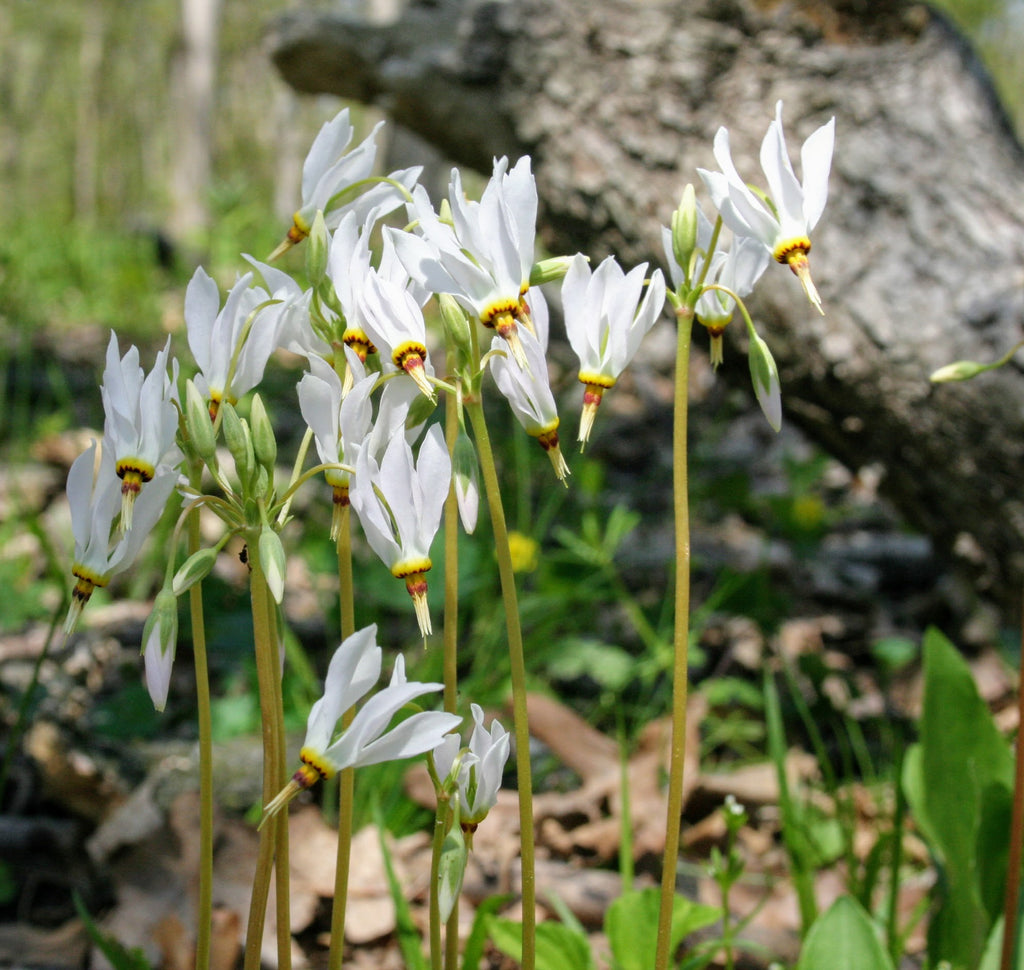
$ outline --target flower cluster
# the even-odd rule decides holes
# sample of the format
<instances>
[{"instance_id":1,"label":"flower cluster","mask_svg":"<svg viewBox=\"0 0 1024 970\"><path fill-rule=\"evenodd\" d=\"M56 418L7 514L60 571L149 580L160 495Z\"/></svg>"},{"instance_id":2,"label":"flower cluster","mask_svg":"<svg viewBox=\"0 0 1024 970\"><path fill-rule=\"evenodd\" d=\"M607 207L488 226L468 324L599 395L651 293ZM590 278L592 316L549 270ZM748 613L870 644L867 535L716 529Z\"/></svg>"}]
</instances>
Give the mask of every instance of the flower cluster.
<instances>
[{"instance_id":1,"label":"flower cluster","mask_svg":"<svg viewBox=\"0 0 1024 970\"><path fill-rule=\"evenodd\" d=\"M184 318L196 375L178 388L178 365L165 345L147 375L134 346L122 359L112 334L101 388L106 415L102 448L95 444L74 463L67 480L74 536L74 601L66 623L69 634L91 592L128 568L174 492L221 517L225 535L214 548L196 550L176 572L172 558L144 636L147 685L158 709L166 703L177 630L176 598L207 575L228 537L241 536L254 573L279 605L284 595L286 564L280 533L289 520L293 492L309 477L322 473L331 490L331 539L340 542L355 515L370 548L407 588L422 638L433 632L427 590L433 544L450 489L454 488L463 527L472 532L479 508L476 441L464 421L464 405L480 403L487 374L523 428L548 454L556 477L568 486L569 466L560 446L559 388L551 386L547 357L550 327L546 287L559 286L567 341L579 359L578 379L584 386L577 438L582 449L592 435L600 403L632 360L669 300L682 326L695 319L711 333L713 364L721 362L721 334L738 308L748 325L750 366L756 395L774 428L782 420L777 370L742 301L773 259L792 267L814 306L822 308L808 268L809 234L823 213L834 137L834 120L817 130L802 146L803 182L794 175L783 136L780 104L760 150L769 196L750 189L736 171L724 127L713 141L720 172L700 171L718 213L713 223L697 204L691 186L663 235L669 276L645 263L626 272L612 256L593 268L583 254L535 262L537 191L529 158L497 159L479 201L467 199L459 170L452 171L447 198L434 207L414 168L374 177L377 128L355 148L347 110L323 127L304 162L300 208L274 258L307 239L304 279L246 255L249 268L226 292L200 267L185 293ZM299 789L342 768L434 749L439 773L451 776L464 825L475 826L493 802L509 747L500 725L486 733L478 707L469 749L442 737L458 723L454 715L423 712L384 733L395 711L441 685L407 683L400 657L391 684L364 704L350 727L335 737L336 723L370 688L381 670L373 626L343 641L330 664L325 694L311 714L301 770L267 811L279 809ZM275 430L257 389L271 355L281 347L308 362L296 389L300 413L320 464L304 471L300 459L288 485L280 489ZM435 415L440 394L456 401L451 452ZM409 224L402 230L381 222L403 206Z\"/></svg>"}]
</instances>

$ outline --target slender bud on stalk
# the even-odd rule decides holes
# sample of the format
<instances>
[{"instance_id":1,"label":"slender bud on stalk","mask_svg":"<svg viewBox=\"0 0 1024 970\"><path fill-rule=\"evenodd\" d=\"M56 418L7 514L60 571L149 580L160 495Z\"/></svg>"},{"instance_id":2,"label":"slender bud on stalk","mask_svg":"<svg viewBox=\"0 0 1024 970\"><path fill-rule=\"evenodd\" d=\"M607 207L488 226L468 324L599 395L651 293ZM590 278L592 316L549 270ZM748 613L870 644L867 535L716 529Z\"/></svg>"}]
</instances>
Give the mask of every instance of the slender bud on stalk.
<instances>
[{"instance_id":1,"label":"slender bud on stalk","mask_svg":"<svg viewBox=\"0 0 1024 970\"><path fill-rule=\"evenodd\" d=\"M575 257L567 256L559 256L545 259L536 262L531 269L529 281L531 287L548 283L562 281Z\"/></svg>"},{"instance_id":2,"label":"slender bud on stalk","mask_svg":"<svg viewBox=\"0 0 1024 970\"><path fill-rule=\"evenodd\" d=\"M686 275L691 257L696 246L698 220L694 186L688 183L684 190L679 206L672 216L671 223L672 246L674 259Z\"/></svg>"},{"instance_id":3,"label":"slender bud on stalk","mask_svg":"<svg viewBox=\"0 0 1024 970\"><path fill-rule=\"evenodd\" d=\"M235 462L237 475L243 485L250 483L256 467L255 455L250 433L247 423L239 417L233 406L226 401L221 403L222 425L226 444Z\"/></svg>"},{"instance_id":4,"label":"slender bud on stalk","mask_svg":"<svg viewBox=\"0 0 1024 970\"><path fill-rule=\"evenodd\" d=\"M477 523L479 504L479 464L475 447L468 435L461 431L457 437L453 453L453 481L455 487L460 519L467 534L473 534Z\"/></svg>"},{"instance_id":5,"label":"slender bud on stalk","mask_svg":"<svg viewBox=\"0 0 1024 970\"><path fill-rule=\"evenodd\" d=\"M252 445L256 460L267 470L268 474L272 474L276 462L277 452L277 444L272 425L260 396L256 393L252 400L250 415L250 422L252 437Z\"/></svg>"},{"instance_id":6,"label":"slender bud on stalk","mask_svg":"<svg viewBox=\"0 0 1024 970\"><path fill-rule=\"evenodd\" d=\"M280 604L283 599L286 564L285 553L279 535L271 528L265 525L260 533L258 545L261 566L269 589L276 603Z\"/></svg>"},{"instance_id":7,"label":"slender bud on stalk","mask_svg":"<svg viewBox=\"0 0 1024 970\"><path fill-rule=\"evenodd\" d=\"M990 369L992 366L965 360L961 360L941 367L930 375L930 382L937 383L968 380Z\"/></svg>"},{"instance_id":8,"label":"slender bud on stalk","mask_svg":"<svg viewBox=\"0 0 1024 970\"><path fill-rule=\"evenodd\" d=\"M782 417L781 406L780 380L775 362L765 341L756 332L751 332L748 358L755 395L770 425L776 432L780 430Z\"/></svg>"},{"instance_id":9,"label":"slender bud on stalk","mask_svg":"<svg viewBox=\"0 0 1024 970\"><path fill-rule=\"evenodd\" d=\"M185 424L190 443L196 454L209 466L215 463L216 440L208 406L191 380L187 380L186 389Z\"/></svg>"},{"instance_id":10,"label":"slender bud on stalk","mask_svg":"<svg viewBox=\"0 0 1024 970\"><path fill-rule=\"evenodd\" d=\"M438 867L438 901L441 923L447 922L458 900L468 859L468 848L458 814L458 795L452 800L456 807L451 826L443 840Z\"/></svg>"},{"instance_id":11,"label":"slender bud on stalk","mask_svg":"<svg viewBox=\"0 0 1024 970\"><path fill-rule=\"evenodd\" d=\"M142 638L142 649L145 659L146 685L156 710L163 712L169 691L170 676L175 654L178 625L177 598L170 590L164 589L156 597L153 610L145 625Z\"/></svg>"},{"instance_id":12,"label":"slender bud on stalk","mask_svg":"<svg viewBox=\"0 0 1024 970\"><path fill-rule=\"evenodd\" d=\"M192 554L178 570L172 580L171 591L176 596L182 594L197 583L203 580L211 572L216 562L219 549L215 548L204 548Z\"/></svg>"},{"instance_id":13,"label":"slender bud on stalk","mask_svg":"<svg viewBox=\"0 0 1024 970\"><path fill-rule=\"evenodd\" d=\"M306 268L307 278L313 287L317 287L326 275L330 239L322 210L317 210L310 229L306 254Z\"/></svg>"},{"instance_id":14,"label":"slender bud on stalk","mask_svg":"<svg viewBox=\"0 0 1024 970\"><path fill-rule=\"evenodd\" d=\"M438 294L438 302L441 316L444 323L449 346L456 350L459 369L465 367L471 359L471 339L470 322L465 312L455 299L450 294Z\"/></svg>"}]
</instances>

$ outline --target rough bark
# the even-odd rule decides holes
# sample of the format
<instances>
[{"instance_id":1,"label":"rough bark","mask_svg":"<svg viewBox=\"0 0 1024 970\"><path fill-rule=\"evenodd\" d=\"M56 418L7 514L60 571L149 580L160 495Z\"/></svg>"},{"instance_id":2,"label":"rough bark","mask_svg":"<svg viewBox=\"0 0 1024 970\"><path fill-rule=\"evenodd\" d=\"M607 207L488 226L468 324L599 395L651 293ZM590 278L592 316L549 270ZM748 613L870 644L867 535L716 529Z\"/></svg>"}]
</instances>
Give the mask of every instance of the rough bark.
<instances>
[{"instance_id":1,"label":"rough bark","mask_svg":"<svg viewBox=\"0 0 1024 970\"><path fill-rule=\"evenodd\" d=\"M826 216L816 232L811 262L828 314L820 318L803 300L795 280L781 268L768 275L751 306L779 364L787 415L850 467L884 466L883 488L913 524L934 538L937 548L968 562L987 591L1008 600L1019 586L1023 562L1024 382L1017 364L965 384L931 386L929 372L957 358L993 359L1021 339L1024 262L1024 157L986 78L966 46L937 15L916 4L846 0L781 4L748 0L519 0L465 5L439 0L411 5L401 20L387 27L353 24L321 13L297 12L278 20L270 36L274 61L292 86L383 104L397 121L429 138L459 162L488 171L493 155L531 153L542 202L542 235L551 252L617 253L625 263L662 261L659 232L697 166L714 167L710 142L720 123L729 126L737 165L753 179L758 147L777 99L783 98L790 148L833 114L837 119L837 149ZM726 355L740 380L745 362L735 349Z\"/></svg>"}]
</instances>

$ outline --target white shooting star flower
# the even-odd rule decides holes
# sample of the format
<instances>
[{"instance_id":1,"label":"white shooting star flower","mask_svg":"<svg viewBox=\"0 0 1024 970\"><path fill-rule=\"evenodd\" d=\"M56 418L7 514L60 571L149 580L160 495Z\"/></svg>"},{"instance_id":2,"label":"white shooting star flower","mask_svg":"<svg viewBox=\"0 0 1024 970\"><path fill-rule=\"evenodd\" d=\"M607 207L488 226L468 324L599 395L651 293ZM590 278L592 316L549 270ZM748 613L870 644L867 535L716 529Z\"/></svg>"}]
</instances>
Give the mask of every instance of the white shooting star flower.
<instances>
[{"instance_id":1,"label":"white shooting star flower","mask_svg":"<svg viewBox=\"0 0 1024 970\"><path fill-rule=\"evenodd\" d=\"M548 455L558 479L568 486L567 477L570 472L560 448L558 435L559 419L548 376L547 365L541 345L531 332L524 330L520 337L525 367L507 358L503 341L496 337L491 344L490 369L496 384L509 403L517 419L528 434L536 439Z\"/></svg>"},{"instance_id":2,"label":"white shooting star flower","mask_svg":"<svg viewBox=\"0 0 1024 970\"><path fill-rule=\"evenodd\" d=\"M789 266L799 279L810 301L822 313L821 302L810 276L808 253L811 247L809 235L821 217L827 200L828 182L835 137L835 118L831 119L808 137L801 149L802 182L797 179L788 155L782 125L782 102L778 101L775 116L761 145L760 160L769 188L769 198L767 202L745 184L732 161L727 128L719 128L714 140L714 155L722 172L699 171L725 224L737 234L756 238L764 244L776 260Z\"/></svg>"},{"instance_id":3,"label":"white shooting star flower","mask_svg":"<svg viewBox=\"0 0 1024 970\"><path fill-rule=\"evenodd\" d=\"M313 706L308 717L306 737L299 755L303 763L287 786L264 808L264 821L278 812L300 791L344 769L411 757L435 748L443 736L460 724L460 718L453 714L432 711L415 713L389 731L388 726L397 712L414 698L443 689L440 683L409 682L405 677L404 657L398 655L389 685L372 696L355 715L350 725L338 734L340 720L376 683L380 675L382 651L376 642L376 624L358 631L343 641L336 650L329 665L323 695Z\"/></svg>"},{"instance_id":4,"label":"white shooting star flower","mask_svg":"<svg viewBox=\"0 0 1024 970\"><path fill-rule=\"evenodd\" d=\"M662 271L656 268L644 292L647 263L642 264L625 273L613 257L608 257L592 273L585 257L577 254L563 280L562 293L566 329L569 341L580 362L578 378L585 387L579 434L581 446L587 442L604 391L612 387L635 355L643 338L657 320L664 306L666 286Z\"/></svg>"},{"instance_id":5,"label":"white shooting star flower","mask_svg":"<svg viewBox=\"0 0 1024 970\"><path fill-rule=\"evenodd\" d=\"M200 267L195 272L187 287L185 301L185 319L189 345L200 372L195 379L196 387L209 403L211 417L215 417L223 399L232 404L259 383L270 355L277 346L282 317L279 303L271 303L271 296L264 289L252 285L253 275L248 273L237 279L221 309L219 289L215 281Z\"/></svg>"},{"instance_id":6,"label":"white shooting star flower","mask_svg":"<svg viewBox=\"0 0 1024 970\"><path fill-rule=\"evenodd\" d=\"M406 194L415 184L422 170L422 165L390 173L386 180L372 178L377 152L376 137L384 122L379 122L367 138L348 152L355 131L349 120L349 111L346 107L332 120L324 124L315 139L303 164L300 208L294 213L293 224L285 238L269 257L270 262L309 235L317 211L323 211L326 228L333 230L347 212L354 212L360 224L372 215L374 221L396 209L406 200Z\"/></svg>"},{"instance_id":7,"label":"white shooting star flower","mask_svg":"<svg viewBox=\"0 0 1024 970\"><path fill-rule=\"evenodd\" d=\"M402 430L393 433L381 460L377 460L369 441L361 449L356 465L356 474L351 487L350 497L370 545L396 578L403 579L413 602L421 632L426 637L432 630L426 596L427 586L425 575L432 566L430 547L439 526L451 479L451 462L440 427L434 425L426 432L416 460Z\"/></svg>"},{"instance_id":8,"label":"white shooting star flower","mask_svg":"<svg viewBox=\"0 0 1024 970\"><path fill-rule=\"evenodd\" d=\"M145 484L150 481L161 463L177 464L182 455L175 443L178 421L176 381L178 374L177 360L171 360L170 375L168 371L170 338L157 356L152 370L147 376L139 365L139 350L133 345L121 359L116 336L112 331L108 346L101 393L105 414L104 436L105 446L115 461L116 472L122 483L121 529L131 530L134 501Z\"/></svg>"},{"instance_id":9,"label":"white shooting star flower","mask_svg":"<svg viewBox=\"0 0 1024 970\"><path fill-rule=\"evenodd\" d=\"M158 466L153 477L135 502L132 528L113 538L112 529L121 506L121 482L116 473L113 456L103 450L96 464L96 441L73 462L68 476L67 487L75 545L72 570L76 583L72 593L72 601L65 624L66 636L72 632L85 605L95 588L106 586L113 576L128 569L134 561L143 543L161 515L178 480L178 472L166 465Z\"/></svg>"},{"instance_id":10,"label":"white shooting star flower","mask_svg":"<svg viewBox=\"0 0 1024 970\"><path fill-rule=\"evenodd\" d=\"M460 762L458 780L460 804L460 822L469 836L496 803L501 786L503 772L510 753L510 735L496 719L492 720L490 730L484 729L484 712L477 704L471 704L474 726L468 746ZM457 756L462 749L459 735L446 735L432 753L438 778L443 780L451 774Z\"/></svg>"},{"instance_id":11,"label":"white shooting star flower","mask_svg":"<svg viewBox=\"0 0 1024 970\"><path fill-rule=\"evenodd\" d=\"M466 199L458 169L452 171L449 196L453 224L441 223L422 187L415 189L409 216L418 222L419 235L389 231L388 235L411 277L431 292L449 294L507 342L514 357L523 365L524 358L518 343L517 323L533 329L526 297L533 263L537 206L537 191L528 156L522 157L510 171L507 158L495 159L493 173L478 203Z\"/></svg>"}]
</instances>

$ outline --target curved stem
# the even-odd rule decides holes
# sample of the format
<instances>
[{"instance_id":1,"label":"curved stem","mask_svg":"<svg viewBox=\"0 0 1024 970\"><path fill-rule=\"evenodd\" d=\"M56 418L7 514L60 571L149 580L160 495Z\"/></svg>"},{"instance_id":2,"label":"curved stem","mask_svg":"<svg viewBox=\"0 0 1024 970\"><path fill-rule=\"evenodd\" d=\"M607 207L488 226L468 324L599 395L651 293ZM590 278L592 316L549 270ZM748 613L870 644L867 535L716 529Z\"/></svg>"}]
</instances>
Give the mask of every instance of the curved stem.
<instances>
[{"instance_id":1,"label":"curved stem","mask_svg":"<svg viewBox=\"0 0 1024 970\"><path fill-rule=\"evenodd\" d=\"M482 406L478 400L466 401L466 409L474 431L491 519L506 617L513 699L513 711L519 803L522 875L522 970L534 970L535 952L536 898L531 770L526 697L526 673L518 604L507 528L495 463Z\"/></svg>"},{"instance_id":2,"label":"curved stem","mask_svg":"<svg viewBox=\"0 0 1024 970\"><path fill-rule=\"evenodd\" d=\"M330 945L328 959L329 970L341 970L344 948L344 936L351 854L354 784L355 771L350 766L339 773L338 834L334 895L332 906ZM343 506L336 545L339 585L339 605L341 636L343 640L355 632L354 588L351 545L351 523L350 506ZM343 730L349 726L354 716L354 711L350 709L343 714L342 721Z\"/></svg>"},{"instance_id":3,"label":"curved stem","mask_svg":"<svg viewBox=\"0 0 1024 970\"><path fill-rule=\"evenodd\" d=\"M199 783L200 795L199 890L197 907L196 970L205 970L209 967L212 933L213 859L213 784L211 704L201 583L197 583L189 589L189 599L198 712ZM188 529L188 548L190 556L200 549L199 508L195 507L189 512Z\"/></svg>"},{"instance_id":4,"label":"curved stem","mask_svg":"<svg viewBox=\"0 0 1024 970\"><path fill-rule=\"evenodd\" d=\"M664 853L655 965L655 970L667 970L670 959L671 922L675 893L682 797L688 690L688 658L690 591L690 551L687 450L689 357L693 318L693 310L685 304L677 309L677 348L675 364L673 445L673 494L676 567L675 574L674 652L672 726Z\"/></svg>"}]
</instances>

